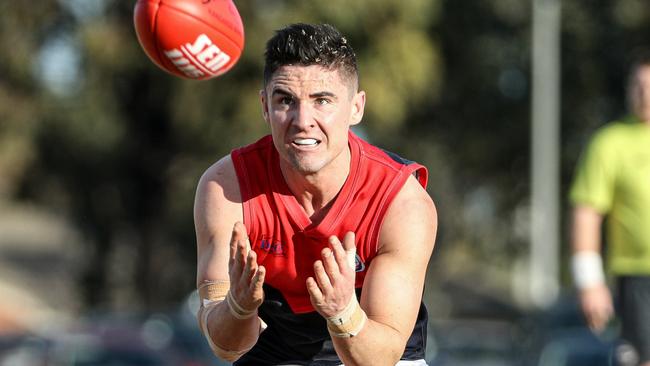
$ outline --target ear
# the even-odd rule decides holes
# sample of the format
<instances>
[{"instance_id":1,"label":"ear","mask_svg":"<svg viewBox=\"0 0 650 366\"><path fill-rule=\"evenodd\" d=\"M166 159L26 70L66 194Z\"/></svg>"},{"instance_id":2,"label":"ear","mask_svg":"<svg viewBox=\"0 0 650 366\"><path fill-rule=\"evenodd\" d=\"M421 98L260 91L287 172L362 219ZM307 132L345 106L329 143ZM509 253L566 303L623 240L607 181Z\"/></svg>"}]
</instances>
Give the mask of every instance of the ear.
<instances>
[{"instance_id":1,"label":"ear","mask_svg":"<svg viewBox=\"0 0 650 366\"><path fill-rule=\"evenodd\" d=\"M365 107L366 97L365 91L360 90L353 96L352 103L352 111L350 121L350 125L355 125L361 122L364 112Z\"/></svg>"},{"instance_id":2,"label":"ear","mask_svg":"<svg viewBox=\"0 0 650 366\"><path fill-rule=\"evenodd\" d=\"M267 101L267 95L265 89L261 89L259 93L261 105L262 105L263 119L268 123L270 123L269 117L269 113Z\"/></svg>"}]
</instances>

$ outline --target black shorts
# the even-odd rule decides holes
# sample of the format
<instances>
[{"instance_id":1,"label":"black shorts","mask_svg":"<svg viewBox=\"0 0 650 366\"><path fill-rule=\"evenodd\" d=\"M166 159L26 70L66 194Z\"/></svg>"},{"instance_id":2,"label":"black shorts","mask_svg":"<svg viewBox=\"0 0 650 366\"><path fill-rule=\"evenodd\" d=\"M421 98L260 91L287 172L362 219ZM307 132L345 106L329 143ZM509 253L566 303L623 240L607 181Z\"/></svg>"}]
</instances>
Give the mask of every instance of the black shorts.
<instances>
[{"instance_id":1,"label":"black shorts","mask_svg":"<svg viewBox=\"0 0 650 366\"><path fill-rule=\"evenodd\" d=\"M618 281L618 307L617 311L618 315L621 320L621 326L622 338L633 346L637 351L639 355L641 363L645 361L650 361L650 276L621 276Z\"/></svg>"}]
</instances>

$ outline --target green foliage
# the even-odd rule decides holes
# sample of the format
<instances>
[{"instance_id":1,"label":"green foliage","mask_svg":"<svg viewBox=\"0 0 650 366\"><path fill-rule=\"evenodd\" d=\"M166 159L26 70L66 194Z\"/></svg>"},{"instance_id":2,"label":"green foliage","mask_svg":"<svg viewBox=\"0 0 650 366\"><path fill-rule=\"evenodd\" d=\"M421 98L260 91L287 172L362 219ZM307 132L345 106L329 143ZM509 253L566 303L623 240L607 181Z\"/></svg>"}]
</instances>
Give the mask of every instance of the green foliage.
<instances>
[{"instance_id":1,"label":"green foliage","mask_svg":"<svg viewBox=\"0 0 650 366\"><path fill-rule=\"evenodd\" d=\"M49 0L34 10L25 5L2 5L0 43L13 51L0 54L0 67L7 78L0 79L1 157L3 199L27 199L59 212L67 212L92 247L86 274L80 281L89 305L115 303L110 291L129 291L147 307L181 296L193 287L194 245L191 211L195 186L203 170L234 147L249 143L269 132L261 116L259 100L264 44L275 30L290 22L329 22L340 28L350 39L359 56L363 83L369 94L366 130L377 136L401 129L409 119L409 110L434 100L440 86L440 52L427 33L439 16L438 2L385 0L352 2L256 1L237 3L245 25L246 45L240 61L230 73L208 82L185 81L168 75L148 60L137 42L132 25L132 3L109 1L93 10L73 8L81 3ZM133 270L119 276L132 276L131 288L111 289L114 254L128 242L136 248ZM155 266L154 250L171 254L186 271L167 288L155 290L152 285L164 270ZM47 45L52 57L61 57L62 46L70 53L64 61L40 58ZM58 84L47 85L47 78Z\"/></svg>"},{"instance_id":2,"label":"green foliage","mask_svg":"<svg viewBox=\"0 0 650 366\"><path fill-rule=\"evenodd\" d=\"M195 185L204 169L233 148L250 142L267 133L259 102L264 44L275 30L290 22L327 22L335 25L349 38L358 55L362 87L369 95L363 129L371 141L427 165L431 171L430 192L438 206L441 226L435 258L445 258L446 253L461 249L483 262L504 266L525 249L519 214L528 202L530 3L516 0L465 1L419 0L371 0L345 1L253 0L236 2L245 25L246 45L237 67L215 80L200 82L180 80L158 69L139 48L132 25L132 2L105 0L106 9L98 14L76 15L66 1L42 0L37 7L28 2L3 2L0 9L0 101L0 200L30 201L69 216L76 223L91 254L86 275L79 280L88 304L115 304L114 293L127 291L140 305L150 307L177 301L194 287L195 255L192 208ZM566 186L574 162L588 134L602 122L623 112L624 56L636 46L645 44L650 30L647 20L650 5L636 0L598 1L588 2L563 2L563 182ZM58 39L75 51L79 62L58 65L53 77L73 76L73 83L58 89L49 87L42 79L43 65L39 57L45 46ZM469 208L479 205L491 213L482 225L469 227ZM117 253L132 252L130 270L119 275L132 281L115 281L113 271L122 268ZM169 271L164 261L174 262L174 271ZM489 191L490 202L481 201Z\"/></svg>"}]
</instances>

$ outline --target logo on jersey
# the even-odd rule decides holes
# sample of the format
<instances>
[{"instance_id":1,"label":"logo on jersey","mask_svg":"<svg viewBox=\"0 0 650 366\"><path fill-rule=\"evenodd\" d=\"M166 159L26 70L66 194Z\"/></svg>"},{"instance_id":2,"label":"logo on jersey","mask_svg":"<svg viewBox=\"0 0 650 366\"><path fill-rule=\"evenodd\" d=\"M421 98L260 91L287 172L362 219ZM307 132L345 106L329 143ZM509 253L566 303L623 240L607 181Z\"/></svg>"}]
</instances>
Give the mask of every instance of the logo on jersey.
<instances>
[{"instance_id":1,"label":"logo on jersey","mask_svg":"<svg viewBox=\"0 0 650 366\"><path fill-rule=\"evenodd\" d=\"M356 254L355 255L355 272L360 272L364 271L366 267L365 266L364 262L361 259L358 253Z\"/></svg>"},{"instance_id":2,"label":"logo on jersey","mask_svg":"<svg viewBox=\"0 0 650 366\"><path fill-rule=\"evenodd\" d=\"M263 251L267 252L270 254L278 256L284 256L285 252L283 246L281 242L274 242L269 238L262 238L258 243L258 248Z\"/></svg>"},{"instance_id":3,"label":"logo on jersey","mask_svg":"<svg viewBox=\"0 0 650 366\"><path fill-rule=\"evenodd\" d=\"M165 50L164 53L169 60L182 72L190 78L199 78L207 74L215 76L221 74L220 69L230 61L231 57L214 44L210 38L205 34L200 34L193 43L187 43L171 50Z\"/></svg>"}]
</instances>

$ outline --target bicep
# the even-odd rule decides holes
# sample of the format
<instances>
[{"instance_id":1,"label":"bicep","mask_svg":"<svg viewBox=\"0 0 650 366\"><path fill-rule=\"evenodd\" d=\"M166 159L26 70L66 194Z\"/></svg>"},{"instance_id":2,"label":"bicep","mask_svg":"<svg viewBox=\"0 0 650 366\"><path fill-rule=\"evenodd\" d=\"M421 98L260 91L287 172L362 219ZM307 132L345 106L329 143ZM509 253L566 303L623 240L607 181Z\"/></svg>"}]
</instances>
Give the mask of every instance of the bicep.
<instances>
[{"instance_id":1,"label":"bicep","mask_svg":"<svg viewBox=\"0 0 650 366\"><path fill-rule=\"evenodd\" d=\"M405 341L412 332L422 297L427 265L434 246L437 224L437 216L435 208L429 196L414 179L410 179L391 205L388 211L380 232L380 249L370 266L363 287L361 304L370 319L380 322L398 331Z\"/></svg>"},{"instance_id":2,"label":"bicep","mask_svg":"<svg viewBox=\"0 0 650 366\"><path fill-rule=\"evenodd\" d=\"M205 280L228 279L228 262L230 254L229 244L234 223L242 220L242 213L240 193L235 172L230 159L226 157L208 169L201 178L198 184L194 207L194 216L197 244L197 286Z\"/></svg>"}]
</instances>

